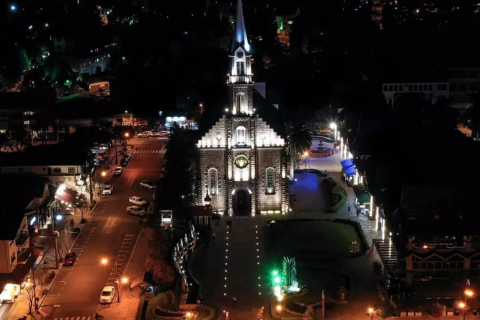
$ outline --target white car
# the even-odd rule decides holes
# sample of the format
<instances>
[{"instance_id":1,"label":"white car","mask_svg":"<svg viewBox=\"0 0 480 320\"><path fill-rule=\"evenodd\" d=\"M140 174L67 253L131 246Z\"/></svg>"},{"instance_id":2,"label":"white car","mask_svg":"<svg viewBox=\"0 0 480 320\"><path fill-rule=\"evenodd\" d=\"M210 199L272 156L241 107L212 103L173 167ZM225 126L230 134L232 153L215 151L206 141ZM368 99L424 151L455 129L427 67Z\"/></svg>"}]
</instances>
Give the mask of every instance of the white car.
<instances>
[{"instance_id":1,"label":"white car","mask_svg":"<svg viewBox=\"0 0 480 320\"><path fill-rule=\"evenodd\" d=\"M111 185L105 185L102 192L102 195L111 195L113 192L113 186Z\"/></svg>"},{"instance_id":2,"label":"white car","mask_svg":"<svg viewBox=\"0 0 480 320\"><path fill-rule=\"evenodd\" d=\"M146 188L151 189L155 189L156 187L156 186L153 182L145 180L143 180L140 182L140 186Z\"/></svg>"},{"instance_id":3,"label":"white car","mask_svg":"<svg viewBox=\"0 0 480 320\"><path fill-rule=\"evenodd\" d=\"M142 217L146 215L146 211L145 208L137 206L130 206L126 208L126 212L129 214L137 216Z\"/></svg>"},{"instance_id":4,"label":"white car","mask_svg":"<svg viewBox=\"0 0 480 320\"><path fill-rule=\"evenodd\" d=\"M103 304L111 304L113 301L115 295L115 291L116 291L114 286L105 286L102 291L100 298L100 303Z\"/></svg>"},{"instance_id":5,"label":"white car","mask_svg":"<svg viewBox=\"0 0 480 320\"><path fill-rule=\"evenodd\" d=\"M148 204L146 200L140 197L136 196L133 196L129 198L129 202L134 205L139 206L147 206Z\"/></svg>"},{"instance_id":6,"label":"white car","mask_svg":"<svg viewBox=\"0 0 480 320\"><path fill-rule=\"evenodd\" d=\"M147 131L143 132L139 134L138 135L139 138L148 138L153 136L151 135L153 135L151 131Z\"/></svg>"},{"instance_id":7,"label":"white car","mask_svg":"<svg viewBox=\"0 0 480 320\"><path fill-rule=\"evenodd\" d=\"M114 171L113 175L116 176L120 176L122 174L123 170L124 169L120 166L117 166L114 170Z\"/></svg>"}]
</instances>

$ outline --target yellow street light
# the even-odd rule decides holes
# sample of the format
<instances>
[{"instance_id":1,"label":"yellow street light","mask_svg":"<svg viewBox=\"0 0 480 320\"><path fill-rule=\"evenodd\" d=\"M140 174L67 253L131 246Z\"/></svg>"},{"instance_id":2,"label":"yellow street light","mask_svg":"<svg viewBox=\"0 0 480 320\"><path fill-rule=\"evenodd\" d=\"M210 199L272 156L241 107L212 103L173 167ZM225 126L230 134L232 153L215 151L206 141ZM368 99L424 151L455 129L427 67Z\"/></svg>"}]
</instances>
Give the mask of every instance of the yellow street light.
<instances>
[{"instance_id":1,"label":"yellow street light","mask_svg":"<svg viewBox=\"0 0 480 320\"><path fill-rule=\"evenodd\" d=\"M369 309L368 307L368 314L373 314L374 313L374 309L370 307Z\"/></svg>"},{"instance_id":2,"label":"yellow street light","mask_svg":"<svg viewBox=\"0 0 480 320\"><path fill-rule=\"evenodd\" d=\"M121 280L123 284L127 284L128 282L128 278L127 277L123 277Z\"/></svg>"},{"instance_id":3,"label":"yellow street light","mask_svg":"<svg viewBox=\"0 0 480 320\"><path fill-rule=\"evenodd\" d=\"M277 298L280 303L283 299L285 297L282 295L278 295Z\"/></svg>"},{"instance_id":4,"label":"yellow street light","mask_svg":"<svg viewBox=\"0 0 480 320\"><path fill-rule=\"evenodd\" d=\"M127 132L124 134L125 138L128 138L129 137L129 133Z\"/></svg>"},{"instance_id":5,"label":"yellow street light","mask_svg":"<svg viewBox=\"0 0 480 320\"><path fill-rule=\"evenodd\" d=\"M107 174L106 171L102 171L101 174L102 177L106 177Z\"/></svg>"},{"instance_id":6,"label":"yellow street light","mask_svg":"<svg viewBox=\"0 0 480 320\"><path fill-rule=\"evenodd\" d=\"M108 264L108 259L106 258L102 258L101 260L101 264L104 265Z\"/></svg>"},{"instance_id":7,"label":"yellow street light","mask_svg":"<svg viewBox=\"0 0 480 320\"><path fill-rule=\"evenodd\" d=\"M468 289L467 288L464 292L465 296L470 297L471 297L475 294L474 293L472 290Z\"/></svg>"},{"instance_id":8,"label":"yellow street light","mask_svg":"<svg viewBox=\"0 0 480 320\"><path fill-rule=\"evenodd\" d=\"M281 305L279 303L276 307L276 311L279 312L281 312L283 309Z\"/></svg>"},{"instance_id":9,"label":"yellow street light","mask_svg":"<svg viewBox=\"0 0 480 320\"><path fill-rule=\"evenodd\" d=\"M464 302L460 302L458 305L459 308L461 309L465 309L466 305Z\"/></svg>"}]
</instances>

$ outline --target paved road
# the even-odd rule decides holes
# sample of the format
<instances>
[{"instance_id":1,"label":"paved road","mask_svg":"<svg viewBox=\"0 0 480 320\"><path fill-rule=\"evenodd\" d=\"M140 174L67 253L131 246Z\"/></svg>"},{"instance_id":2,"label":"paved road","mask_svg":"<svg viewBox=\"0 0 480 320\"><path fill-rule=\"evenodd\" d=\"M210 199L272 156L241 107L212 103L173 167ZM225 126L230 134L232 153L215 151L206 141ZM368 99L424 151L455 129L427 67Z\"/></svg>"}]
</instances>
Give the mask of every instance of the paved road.
<instances>
[{"instance_id":1,"label":"paved road","mask_svg":"<svg viewBox=\"0 0 480 320\"><path fill-rule=\"evenodd\" d=\"M42 310L46 312L51 320L87 319L103 308L116 306L115 304L108 306L99 306L99 298L103 287L108 284L113 284L117 277L121 275L127 264L135 243L140 227L139 218L125 214L125 208L129 205L128 198L134 195L143 197L148 200L152 199L153 192L139 187L139 182L144 179L154 180L159 178L164 153L142 153L134 154L128 166L120 177L112 177L111 182L114 187L114 193L110 198L101 199L92 217L75 243L72 250L77 253L78 260L74 267L62 267L43 303ZM140 139L132 139L129 143L135 145L137 150L162 150L166 141L157 139L145 139L138 141ZM110 261L105 267L100 261L105 257Z\"/></svg>"}]
</instances>

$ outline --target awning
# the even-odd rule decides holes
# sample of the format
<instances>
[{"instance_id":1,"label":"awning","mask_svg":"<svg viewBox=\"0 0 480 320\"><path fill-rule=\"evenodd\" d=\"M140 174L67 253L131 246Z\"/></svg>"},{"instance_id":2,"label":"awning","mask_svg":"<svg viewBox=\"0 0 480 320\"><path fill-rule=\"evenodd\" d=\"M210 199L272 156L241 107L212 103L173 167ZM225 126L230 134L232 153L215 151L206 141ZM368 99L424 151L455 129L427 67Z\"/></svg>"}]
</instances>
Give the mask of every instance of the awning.
<instances>
[{"instance_id":1,"label":"awning","mask_svg":"<svg viewBox=\"0 0 480 320\"><path fill-rule=\"evenodd\" d=\"M21 285L26 277L29 273L38 257L42 251L39 247L32 246L23 254L29 255L25 262L26 263L18 263L12 273L0 273L0 287L2 291L6 284L12 284Z\"/></svg>"},{"instance_id":2,"label":"awning","mask_svg":"<svg viewBox=\"0 0 480 320\"><path fill-rule=\"evenodd\" d=\"M354 163L352 158L348 159L346 159L341 161L342 168L348 168L354 166Z\"/></svg>"},{"instance_id":3,"label":"awning","mask_svg":"<svg viewBox=\"0 0 480 320\"><path fill-rule=\"evenodd\" d=\"M64 189L63 191L55 195L55 197L58 201L59 200L69 203L73 202L76 198L77 196L77 192L73 190L69 189Z\"/></svg>"},{"instance_id":4,"label":"awning","mask_svg":"<svg viewBox=\"0 0 480 320\"><path fill-rule=\"evenodd\" d=\"M354 191L359 203L362 204L369 203L370 201L370 195L363 185L363 184L361 185L354 185L353 188Z\"/></svg>"},{"instance_id":5,"label":"awning","mask_svg":"<svg viewBox=\"0 0 480 320\"><path fill-rule=\"evenodd\" d=\"M350 166L352 167L344 168L343 170L346 176L352 176L356 174L356 167L354 166Z\"/></svg>"}]
</instances>

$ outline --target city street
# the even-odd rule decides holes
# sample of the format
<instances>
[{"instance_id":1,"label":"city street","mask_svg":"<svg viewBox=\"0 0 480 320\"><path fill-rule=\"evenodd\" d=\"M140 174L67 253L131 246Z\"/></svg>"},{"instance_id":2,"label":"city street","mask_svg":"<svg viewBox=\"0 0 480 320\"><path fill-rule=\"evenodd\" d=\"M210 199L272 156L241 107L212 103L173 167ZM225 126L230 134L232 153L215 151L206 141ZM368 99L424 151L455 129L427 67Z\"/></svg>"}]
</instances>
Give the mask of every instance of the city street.
<instances>
[{"instance_id":1,"label":"city street","mask_svg":"<svg viewBox=\"0 0 480 320\"><path fill-rule=\"evenodd\" d=\"M74 266L61 268L42 304L42 311L49 315L47 319L63 320L88 318L93 316L96 312L105 308L114 308L117 300L110 305L100 306L99 302L101 291L106 284L115 286L115 281L121 277L126 267L135 244L140 227L139 218L134 216L126 215L125 208L130 205L127 199L131 196L139 196L144 198L148 201L152 200L154 191L139 187L139 182L144 179L156 181L159 177L163 159L165 140L151 138L147 139L131 139L128 144L135 146L132 158L128 166L124 168L121 176L108 178L106 182L113 184L114 190L111 197L100 199L92 217L73 246L72 251L76 252L78 259ZM102 263L103 258L107 259L107 263ZM125 287L120 285L122 291Z\"/></svg>"}]
</instances>

